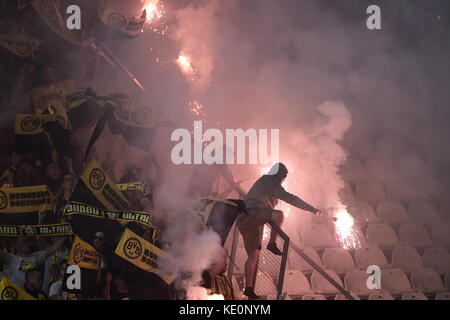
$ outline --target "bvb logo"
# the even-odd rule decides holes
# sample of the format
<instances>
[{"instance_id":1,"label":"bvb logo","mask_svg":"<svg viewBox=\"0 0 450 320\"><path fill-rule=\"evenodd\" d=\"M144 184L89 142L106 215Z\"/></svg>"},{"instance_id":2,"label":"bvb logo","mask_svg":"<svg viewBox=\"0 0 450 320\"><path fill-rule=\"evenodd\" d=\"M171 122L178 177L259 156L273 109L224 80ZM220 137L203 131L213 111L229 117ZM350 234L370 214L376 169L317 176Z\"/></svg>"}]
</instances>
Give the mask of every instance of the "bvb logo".
<instances>
[{"instance_id":1,"label":"bvb logo","mask_svg":"<svg viewBox=\"0 0 450 320\"><path fill-rule=\"evenodd\" d=\"M89 178L89 182L92 187L97 190L102 188L102 187L105 182L105 176L102 170L95 168L97 169L92 170Z\"/></svg>"},{"instance_id":2,"label":"bvb logo","mask_svg":"<svg viewBox=\"0 0 450 320\"><path fill-rule=\"evenodd\" d=\"M127 23L127 19L122 15L117 13L113 13L109 15L107 20L109 25L115 28L117 28L122 29Z\"/></svg>"},{"instance_id":3,"label":"bvb logo","mask_svg":"<svg viewBox=\"0 0 450 320\"><path fill-rule=\"evenodd\" d=\"M3 209L7 207L8 199L7 200L7 195L2 191L0 191L0 209Z\"/></svg>"},{"instance_id":4,"label":"bvb logo","mask_svg":"<svg viewBox=\"0 0 450 320\"><path fill-rule=\"evenodd\" d=\"M5 288L4 289L1 294L1 300L17 300L18 296L17 290L14 288L10 286L9 286Z\"/></svg>"},{"instance_id":5,"label":"bvb logo","mask_svg":"<svg viewBox=\"0 0 450 320\"><path fill-rule=\"evenodd\" d=\"M80 244L79 243L75 246L74 250L73 255L74 262L77 264L81 262L84 257L84 251L85 251L84 247Z\"/></svg>"},{"instance_id":6,"label":"bvb logo","mask_svg":"<svg viewBox=\"0 0 450 320\"><path fill-rule=\"evenodd\" d=\"M21 123L21 129L26 132L31 132L38 128L40 126L40 122L39 118L32 116L28 116L23 119Z\"/></svg>"},{"instance_id":7,"label":"bvb logo","mask_svg":"<svg viewBox=\"0 0 450 320\"><path fill-rule=\"evenodd\" d=\"M16 49L19 54L24 55L28 55L34 48L34 43L30 41L18 41L16 44Z\"/></svg>"},{"instance_id":8,"label":"bvb logo","mask_svg":"<svg viewBox=\"0 0 450 320\"><path fill-rule=\"evenodd\" d=\"M126 256L132 259L136 259L137 258L142 254L142 247L140 241L135 238L129 238L125 243L123 249Z\"/></svg>"},{"instance_id":9,"label":"bvb logo","mask_svg":"<svg viewBox=\"0 0 450 320\"><path fill-rule=\"evenodd\" d=\"M150 119L151 115L151 111L148 108L144 107L140 107L133 109L131 112L131 120L138 125L143 125L147 124Z\"/></svg>"}]
</instances>

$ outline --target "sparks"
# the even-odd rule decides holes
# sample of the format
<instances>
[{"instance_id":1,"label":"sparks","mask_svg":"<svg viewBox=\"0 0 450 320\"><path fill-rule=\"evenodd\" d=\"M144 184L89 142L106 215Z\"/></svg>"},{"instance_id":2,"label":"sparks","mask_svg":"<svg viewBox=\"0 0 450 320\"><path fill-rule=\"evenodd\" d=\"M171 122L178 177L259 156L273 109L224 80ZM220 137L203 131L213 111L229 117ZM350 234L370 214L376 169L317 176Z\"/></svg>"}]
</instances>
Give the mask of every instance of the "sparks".
<instances>
[{"instance_id":1,"label":"sparks","mask_svg":"<svg viewBox=\"0 0 450 320\"><path fill-rule=\"evenodd\" d=\"M176 61L177 64L180 68L183 74L191 76L193 75L195 71L192 66L191 63L191 59L187 56L182 53L181 53Z\"/></svg>"},{"instance_id":2,"label":"sparks","mask_svg":"<svg viewBox=\"0 0 450 320\"><path fill-rule=\"evenodd\" d=\"M145 5L144 9L146 13L146 23L150 24L162 18L164 11L161 9L164 8L160 5L159 0L149 0L149 2Z\"/></svg>"},{"instance_id":3,"label":"sparks","mask_svg":"<svg viewBox=\"0 0 450 320\"><path fill-rule=\"evenodd\" d=\"M354 220L352 216L348 212L345 207L341 207L335 212L334 217L338 219L335 223L336 231L338 239L343 248L348 249L353 249L361 247L361 236L358 232L354 227Z\"/></svg>"}]
</instances>

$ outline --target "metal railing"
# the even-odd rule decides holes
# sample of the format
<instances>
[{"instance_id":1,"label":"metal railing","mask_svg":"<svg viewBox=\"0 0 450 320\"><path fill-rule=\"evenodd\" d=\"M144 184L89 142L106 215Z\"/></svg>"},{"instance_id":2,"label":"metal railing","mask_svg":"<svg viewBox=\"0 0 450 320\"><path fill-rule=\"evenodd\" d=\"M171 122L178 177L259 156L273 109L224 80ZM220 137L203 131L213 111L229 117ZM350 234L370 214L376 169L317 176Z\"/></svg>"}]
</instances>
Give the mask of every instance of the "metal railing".
<instances>
[{"instance_id":1,"label":"metal railing","mask_svg":"<svg viewBox=\"0 0 450 320\"><path fill-rule=\"evenodd\" d=\"M284 294L283 290L286 267L289 251L289 247L321 275L349 300L355 300L355 298L320 266L292 242L289 237L280 227L273 223L269 223L270 228L276 232L278 236L277 242L282 242L282 252L281 261L277 262L281 258L279 257L272 255L266 261L262 261L265 263L264 268L261 267L259 262L255 276L255 291L258 291L258 274L263 274L269 278L273 278L269 274L268 276L266 268L272 271L277 268L277 275L275 280L276 286L276 295L277 299L281 299ZM236 226L234 226L232 233L230 254L230 258L233 262L229 264L228 277L231 279L234 274L243 274L244 270L244 264L242 260L247 257L239 257L241 261L236 261L238 250L238 246L241 236ZM241 264L242 270L237 266ZM276 266L279 263L279 268Z\"/></svg>"}]
</instances>

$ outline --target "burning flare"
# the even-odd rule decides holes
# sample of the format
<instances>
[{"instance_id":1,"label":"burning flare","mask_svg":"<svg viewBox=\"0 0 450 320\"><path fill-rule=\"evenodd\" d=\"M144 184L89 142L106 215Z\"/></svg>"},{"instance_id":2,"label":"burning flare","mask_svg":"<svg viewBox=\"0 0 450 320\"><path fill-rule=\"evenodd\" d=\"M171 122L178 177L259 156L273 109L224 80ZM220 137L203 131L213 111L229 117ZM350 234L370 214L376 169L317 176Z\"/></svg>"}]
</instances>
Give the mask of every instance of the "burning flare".
<instances>
[{"instance_id":1,"label":"burning flare","mask_svg":"<svg viewBox=\"0 0 450 320\"><path fill-rule=\"evenodd\" d=\"M159 0L147 0L146 5L145 3L144 9L146 12L146 22L150 24L151 23L161 18L163 14L163 10L162 10L160 5Z\"/></svg>"},{"instance_id":2,"label":"burning flare","mask_svg":"<svg viewBox=\"0 0 450 320\"><path fill-rule=\"evenodd\" d=\"M194 70L191 64L191 60L190 57L187 56L182 53L181 53L176 61L177 64L180 68L183 74L190 76L194 74Z\"/></svg>"},{"instance_id":3,"label":"burning flare","mask_svg":"<svg viewBox=\"0 0 450 320\"><path fill-rule=\"evenodd\" d=\"M360 236L361 236L358 232L354 227L354 219L348 212L344 206L338 208L334 215L336 219L335 224L337 236L340 243L344 249L353 249L361 247Z\"/></svg>"}]
</instances>

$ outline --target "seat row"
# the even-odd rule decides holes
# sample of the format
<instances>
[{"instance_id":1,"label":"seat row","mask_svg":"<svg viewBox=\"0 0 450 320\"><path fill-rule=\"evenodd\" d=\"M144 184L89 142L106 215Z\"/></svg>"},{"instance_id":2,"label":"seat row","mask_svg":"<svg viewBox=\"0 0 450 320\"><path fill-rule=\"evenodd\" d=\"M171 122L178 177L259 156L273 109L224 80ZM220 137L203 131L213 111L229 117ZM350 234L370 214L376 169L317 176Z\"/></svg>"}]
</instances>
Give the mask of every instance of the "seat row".
<instances>
[{"instance_id":1,"label":"seat row","mask_svg":"<svg viewBox=\"0 0 450 320\"><path fill-rule=\"evenodd\" d=\"M406 223L399 226L398 233L394 230L392 226L386 223L376 223L368 225L364 233L355 225L353 228L355 231L352 236L357 239L358 243L372 245L383 248L393 248L398 245L401 244L418 248L423 248L437 246L450 247L450 223L442 223L434 226L431 232L431 236L423 225L416 223ZM310 223L303 226L300 232L300 238L304 246L320 249L332 247L342 246L337 237L336 231L326 225Z\"/></svg>"},{"instance_id":2,"label":"seat row","mask_svg":"<svg viewBox=\"0 0 450 320\"><path fill-rule=\"evenodd\" d=\"M302 248L304 254L305 254L317 264L325 268L334 270L338 274L343 274L355 268L366 270L369 266L374 265L378 266L382 269L395 268L400 269L406 273L410 273L417 269L428 268L435 270L438 274L443 275L450 271L450 255L447 249L441 247L427 248L421 256L415 248L407 246L398 246L392 251L389 261L385 254L379 247L373 246L365 246L355 250L353 257L348 250L341 248L326 248L322 254L322 258L313 248ZM288 267L306 272L310 272L314 269L294 251L291 251L288 260Z\"/></svg>"}]
</instances>

